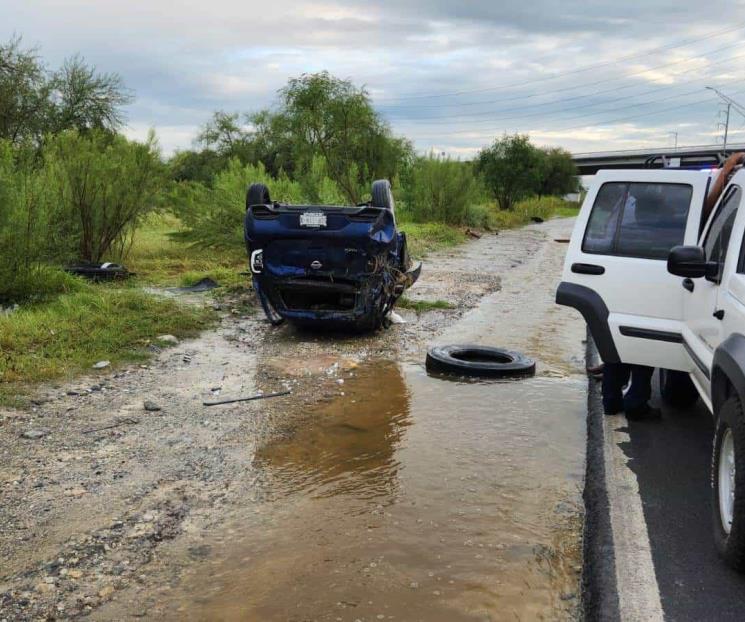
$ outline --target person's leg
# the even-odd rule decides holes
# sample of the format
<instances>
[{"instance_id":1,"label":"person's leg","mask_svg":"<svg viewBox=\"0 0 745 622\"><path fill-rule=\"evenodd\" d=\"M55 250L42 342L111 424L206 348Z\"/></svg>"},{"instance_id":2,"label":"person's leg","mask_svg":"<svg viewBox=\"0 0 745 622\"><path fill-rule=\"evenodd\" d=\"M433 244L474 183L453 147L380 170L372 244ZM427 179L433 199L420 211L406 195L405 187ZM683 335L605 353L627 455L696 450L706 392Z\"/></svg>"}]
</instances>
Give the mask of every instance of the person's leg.
<instances>
[{"instance_id":1,"label":"person's leg","mask_svg":"<svg viewBox=\"0 0 745 622\"><path fill-rule=\"evenodd\" d=\"M649 406L649 400L651 397L651 384L654 368L640 365L630 365L631 377L631 383L629 388L624 397L624 408L627 418L631 419L648 418L658 418L660 415L660 411Z\"/></svg>"},{"instance_id":2,"label":"person's leg","mask_svg":"<svg viewBox=\"0 0 745 622\"><path fill-rule=\"evenodd\" d=\"M629 367L621 363L606 363L603 371L602 384L602 390L603 406L605 414L610 415L616 414L624 410L623 388L628 381L629 375Z\"/></svg>"}]
</instances>

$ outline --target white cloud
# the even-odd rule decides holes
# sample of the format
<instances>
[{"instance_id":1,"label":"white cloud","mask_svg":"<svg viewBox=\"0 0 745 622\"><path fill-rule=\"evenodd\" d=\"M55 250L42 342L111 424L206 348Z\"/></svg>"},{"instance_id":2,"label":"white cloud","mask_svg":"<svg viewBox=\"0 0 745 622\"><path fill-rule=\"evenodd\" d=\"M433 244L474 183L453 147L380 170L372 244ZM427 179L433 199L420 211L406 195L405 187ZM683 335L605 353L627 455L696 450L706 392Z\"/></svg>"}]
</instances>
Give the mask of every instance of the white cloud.
<instances>
[{"instance_id":1,"label":"white cloud","mask_svg":"<svg viewBox=\"0 0 745 622\"><path fill-rule=\"evenodd\" d=\"M270 105L289 77L324 69L365 86L397 130L413 139L418 149L438 148L454 155L469 155L504 131L530 132L535 140L579 150L623 148L668 140L666 133L676 128L680 145L711 138L717 99L665 113L676 104L706 100L702 86L710 81L734 93L744 76L742 59L735 59L743 30L721 32L743 21L743 6L717 0L702 4L693 0L657 0L632 7L616 0L536 0L530 3L510 3L485 0L457 4L449 0L318 0L276 0L270 3L253 0L184 0L177 4L163 0L130 0L125 3L100 0L36 1L0 0L0 39L19 32L28 44L38 44L51 66L77 51L102 70L119 72L139 98L129 110L129 134L140 136L154 125L165 151L190 146L194 134L215 109L250 111ZM642 54L654 47L709 36L704 40L676 48ZM654 112L626 123L615 119ZM441 116L440 120L422 123L424 117ZM416 99L399 98L424 94L434 96ZM701 88L702 96L684 95ZM607 63L588 72L581 69Z\"/></svg>"}]
</instances>

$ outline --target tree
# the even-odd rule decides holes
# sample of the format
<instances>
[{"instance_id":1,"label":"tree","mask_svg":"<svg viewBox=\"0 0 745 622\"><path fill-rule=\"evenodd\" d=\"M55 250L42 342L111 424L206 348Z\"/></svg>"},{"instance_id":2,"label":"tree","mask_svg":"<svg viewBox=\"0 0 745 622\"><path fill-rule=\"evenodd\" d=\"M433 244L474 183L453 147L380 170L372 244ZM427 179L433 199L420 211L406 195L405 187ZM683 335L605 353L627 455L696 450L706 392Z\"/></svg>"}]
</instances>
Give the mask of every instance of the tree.
<instances>
[{"instance_id":1,"label":"tree","mask_svg":"<svg viewBox=\"0 0 745 622\"><path fill-rule=\"evenodd\" d=\"M280 91L281 107L271 124L272 131L280 136L274 140L279 143L289 143L296 170L308 170L317 154L324 158L330 176L353 204L359 202L369 182L376 178L394 178L403 159L411 154L411 147L407 141L393 137L389 128L376 113L364 88L357 88L350 81L338 79L325 72L304 75L289 81L288 85Z\"/></svg>"},{"instance_id":2,"label":"tree","mask_svg":"<svg viewBox=\"0 0 745 622\"><path fill-rule=\"evenodd\" d=\"M51 87L48 82L46 70L35 49L22 50L20 37L14 37L8 42L0 45L0 139L5 139L16 145L27 140L39 139L47 129L52 106L50 99Z\"/></svg>"},{"instance_id":3,"label":"tree","mask_svg":"<svg viewBox=\"0 0 745 622\"><path fill-rule=\"evenodd\" d=\"M512 136L505 135L490 146L481 150L477 159L477 169L483 177L487 186L502 210L511 210L516 202L535 193L541 178L541 166L542 158L539 151L530 142L528 136L516 134Z\"/></svg>"},{"instance_id":4,"label":"tree","mask_svg":"<svg viewBox=\"0 0 745 622\"><path fill-rule=\"evenodd\" d=\"M577 191L578 187L577 169L569 152L560 148L541 149L541 156L540 179L536 190L539 195L553 195L562 196Z\"/></svg>"},{"instance_id":5,"label":"tree","mask_svg":"<svg viewBox=\"0 0 745 622\"><path fill-rule=\"evenodd\" d=\"M63 66L51 78L55 105L53 131L58 132L70 129L75 129L81 132L94 129L114 132L123 125L125 118L121 109L133 100L131 93L125 88L121 77L115 73L97 73L94 66L89 66L80 56L74 56L64 62Z\"/></svg>"}]
</instances>

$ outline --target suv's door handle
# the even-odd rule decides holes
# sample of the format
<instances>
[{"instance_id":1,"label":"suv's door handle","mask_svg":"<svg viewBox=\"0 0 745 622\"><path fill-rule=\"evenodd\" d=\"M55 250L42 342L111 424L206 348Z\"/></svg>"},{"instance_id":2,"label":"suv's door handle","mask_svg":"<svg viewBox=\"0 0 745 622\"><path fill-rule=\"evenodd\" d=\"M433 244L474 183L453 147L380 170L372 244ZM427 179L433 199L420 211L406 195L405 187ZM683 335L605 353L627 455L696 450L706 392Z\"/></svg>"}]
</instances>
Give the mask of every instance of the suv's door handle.
<instances>
[{"instance_id":1,"label":"suv's door handle","mask_svg":"<svg viewBox=\"0 0 745 622\"><path fill-rule=\"evenodd\" d=\"M582 274L595 275L600 275L604 274L605 270L603 266L593 264L581 263L573 263L570 270L574 273Z\"/></svg>"},{"instance_id":2,"label":"suv's door handle","mask_svg":"<svg viewBox=\"0 0 745 622\"><path fill-rule=\"evenodd\" d=\"M690 278L686 278L682 280L682 285L688 292L693 292L695 287L694 281Z\"/></svg>"},{"instance_id":3,"label":"suv's door handle","mask_svg":"<svg viewBox=\"0 0 745 622\"><path fill-rule=\"evenodd\" d=\"M713 313L713 317L717 319L722 320L726 312L722 309L719 310L717 310Z\"/></svg>"}]
</instances>

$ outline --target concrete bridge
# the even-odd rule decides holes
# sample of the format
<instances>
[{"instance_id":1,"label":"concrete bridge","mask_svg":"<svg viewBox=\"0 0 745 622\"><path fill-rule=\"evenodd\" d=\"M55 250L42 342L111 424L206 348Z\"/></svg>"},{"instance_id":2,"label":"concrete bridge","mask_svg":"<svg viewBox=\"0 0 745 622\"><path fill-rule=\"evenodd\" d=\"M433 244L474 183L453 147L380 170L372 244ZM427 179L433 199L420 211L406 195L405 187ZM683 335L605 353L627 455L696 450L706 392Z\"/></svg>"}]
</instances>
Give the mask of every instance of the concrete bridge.
<instances>
[{"instance_id":1,"label":"concrete bridge","mask_svg":"<svg viewBox=\"0 0 745 622\"><path fill-rule=\"evenodd\" d=\"M729 144L725 153L721 144L715 145L685 146L675 149L671 148L627 150L573 154L573 159L581 175L591 175L602 169L664 168L671 167L691 167L700 168L708 166L717 166L730 153L737 151L745 151L745 144Z\"/></svg>"}]
</instances>

